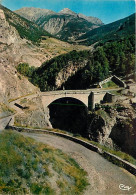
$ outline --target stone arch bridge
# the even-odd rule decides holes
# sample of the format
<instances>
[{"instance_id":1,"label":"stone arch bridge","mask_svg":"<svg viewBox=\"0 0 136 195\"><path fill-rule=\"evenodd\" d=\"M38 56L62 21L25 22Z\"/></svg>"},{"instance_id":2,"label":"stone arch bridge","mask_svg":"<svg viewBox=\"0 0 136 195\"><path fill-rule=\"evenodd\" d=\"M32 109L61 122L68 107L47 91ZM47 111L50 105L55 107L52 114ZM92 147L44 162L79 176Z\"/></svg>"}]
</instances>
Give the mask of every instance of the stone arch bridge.
<instances>
[{"instance_id":1,"label":"stone arch bridge","mask_svg":"<svg viewBox=\"0 0 136 195\"><path fill-rule=\"evenodd\" d=\"M90 110L92 110L95 106L96 103L100 103L103 99L107 91L106 89L105 91L98 89L93 89L93 91L89 89L90 90L69 90L59 91L55 91L45 92L41 93L42 101L45 111L51 103L58 99L65 98L72 98L76 99L80 101Z\"/></svg>"}]
</instances>

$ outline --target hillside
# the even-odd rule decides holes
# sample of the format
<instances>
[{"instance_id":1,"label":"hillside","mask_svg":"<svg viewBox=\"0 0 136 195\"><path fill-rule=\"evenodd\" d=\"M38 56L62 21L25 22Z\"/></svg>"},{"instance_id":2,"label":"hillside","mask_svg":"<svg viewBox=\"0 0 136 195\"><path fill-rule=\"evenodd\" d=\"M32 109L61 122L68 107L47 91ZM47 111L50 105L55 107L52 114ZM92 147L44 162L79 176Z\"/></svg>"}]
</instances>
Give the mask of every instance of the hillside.
<instances>
[{"instance_id":1,"label":"hillside","mask_svg":"<svg viewBox=\"0 0 136 195\"><path fill-rule=\"evenodd\" d=\"M43 63L42 66L34 70L32 74L29 79L33 84L39 87L41 91L51 90L60 88L63 84L65 82L66 82L69 77L73 75L79 70L86 66L88 59L88 58L90 55L90 51L82 51L78 52L74 50L74 51L71 52L67 54L64 54L54 58L49 61Z\"/></svg>"},{"instance_id":2,"label":"hillside","mask_svg":"<svg viewBox=\"0 0 136 195\"><path fill-rule=\"evenodd\" d=\"M109 24L105 25L102 26L96 29L94 29L89 32L88 32L82 36L80 36L77 40L79 43L87 45L90 45L94 43L99 41L102 42L113 41L118 40L122 38L124 38L129 35L135 34L135 14L133 14L130 16L125 18Z\"/></svg>"},{"instance_id":3,"label":"hillside","mask_svg":"<svg viewBox=\"0 0 136 195\"><path fill-rule=\"evenodd\" d=\"M84 34L88 31L103 25L102 21L100 19L93 17L89 17L85 16L82 14L78 14L66 8L62 10L58 13L53 12L53 11L36 8L23 8L19 10L14 11L16 12L15 13L19 14L24 17L34 22L47 31L53 35L61 39L62 40L71 42L78 38L80 35Z\"/></svg>"},{"instance_id":4,"label":"hillside","mask_svg":"<svg viewBox=\"0 0 136 195\"><path fill-rule=\"evenodd\" d=\"M0 9L2 9L3 10L7 21L11 26L15 27L19 34L21 38L26 38L28 40L32 41L34 43L40 42L40 41L43 35L44 36L51 36L50 34L32 22L31 22L28 20L24 18L23 18L15 13L10 11L10 10L5 7L4 7L0 5Z\"/></svg>"},{"instance_id":5,"label":"hillside","mask_svg":"<svg viewBox=\"0 0 136 195\"><path fill-rule=\"evenodd\" d=\"M49 146L35 141L31 138L25 137L21 134L10 131L5 131L0 133L0 143L1 141L0 150L0 186L1 184L0 191L1 194L61 194L81 194L84 190L88 184L86 176L86 172L76 163L74 159L65 154L61 151Z\"/></svg>"},{"instance_id":6,"label":"hillside","mask_svg":"<svg viewBox=\"0 0 136 195\"><path fill-rule=\"evenodd\" d=\"M84 89L89 88L94 85L93 84L103 80L112 74L118 75L119 77L121 76L127 80L128 79L130 74L131 74L131 78L134 79L135 75L134 71L135 67L135 37L134 35L130 35L124 39L116 41L108 42L99 47L95 50L91 56L89 56L87 65L83 68L77 71L75 74L71 75L63 85L66 89Z\"/></svg>"},{"instance_id":7,"label":"hillside","mask_svg":"<svg viewBox=\"0 0 136 195\"><path fill-rule=\"evenodd\" d=\"M31 75L29 75L29 69L23 69L23 65L18 66L17 70L22 74L28 76L30 81L35 85L39 87L41 91L51 90L58 89L63 89L64 86L66 90L67 89L84 89L89 88L95 83L103 80L112 74L117 74L115 75L121 76L127 79L127 78L131 73L133 80L134 78L135 58L135 53L134 55L135 48L135 44L134 42L135 38L132 34L126 38L116 41L106 43L98 47L92 53L90 50L86 50L78 52L74 50L70 53L61 55L43 63L42 66L32 71Z\"/></svg>"}]
</instances>

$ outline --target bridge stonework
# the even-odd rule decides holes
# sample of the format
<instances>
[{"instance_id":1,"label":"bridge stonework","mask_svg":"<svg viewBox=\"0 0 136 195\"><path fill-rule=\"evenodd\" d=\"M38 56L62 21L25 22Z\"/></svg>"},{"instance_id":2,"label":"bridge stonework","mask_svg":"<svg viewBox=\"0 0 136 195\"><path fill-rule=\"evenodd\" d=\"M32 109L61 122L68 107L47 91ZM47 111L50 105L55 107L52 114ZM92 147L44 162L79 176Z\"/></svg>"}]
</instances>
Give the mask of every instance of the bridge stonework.
<instances>
[{"instance_id":1,"label":"bridge stonework","mask_svg":"<svg viewBox=\"0 0 136 195\"><path fill-rule=\"evenodd\" d=\"M90 110L94 109L96 103L100 103L103 99L106 93L107 92L95 92L86 90L82 91L74 90L76 91L72 90L74 91L59 91L45 92L41 94L42 98L42 102L44 107L44 110L47 111L49 105L56 100L62 98L73 98L79 100Z\"/></svg>"}]
</instances>

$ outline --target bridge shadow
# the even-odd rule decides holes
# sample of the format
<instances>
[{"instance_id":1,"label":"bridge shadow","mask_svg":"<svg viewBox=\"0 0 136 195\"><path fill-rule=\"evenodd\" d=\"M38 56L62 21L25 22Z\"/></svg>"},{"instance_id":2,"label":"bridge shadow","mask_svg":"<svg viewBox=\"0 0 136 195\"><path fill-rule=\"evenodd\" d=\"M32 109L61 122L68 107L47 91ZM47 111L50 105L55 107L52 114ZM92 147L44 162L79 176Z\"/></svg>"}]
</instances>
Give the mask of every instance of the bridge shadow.
<instances>
[{"instance_id":1,"label":"bridge shadow","mask_svg":"<svg viewBox=\"0 0 136 195\"><path fill-rule=\"evenodd\" d=\"M79 134L83 136L86 136L87 132L87 127L88 109L87 107L84 103L77 99L68 97L63 97L65 98L61 98L54 101L48 106L50 115L50 121L53 127L53 128L57 128L63 130L76 134Z\"/></svg>"}]
</instances>

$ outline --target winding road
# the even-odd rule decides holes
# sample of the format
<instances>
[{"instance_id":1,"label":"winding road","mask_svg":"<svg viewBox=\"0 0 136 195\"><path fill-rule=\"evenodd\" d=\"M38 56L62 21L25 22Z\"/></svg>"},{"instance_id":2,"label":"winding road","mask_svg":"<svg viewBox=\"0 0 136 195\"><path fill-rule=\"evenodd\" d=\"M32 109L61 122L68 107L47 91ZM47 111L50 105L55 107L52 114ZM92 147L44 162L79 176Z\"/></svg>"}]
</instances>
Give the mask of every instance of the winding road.
<instances>
[{"instance_id":1,"label":"winding road","mask_svg":"<svg viewBox=\"0 0 136 195\"><path fill-rule=\"evenodd\" d=\"M88 174L88 180L90 184L84 193L84 195L95 195L99 194L106 195L112 195L117 194L115 195L130 194L136 194L136 178L128 172L125 170L111 163L98 154L78 144L64 138L59 137L54 135L44 134L40 134L22 133L23 135L31 137L35 139L36 141L44 143L54 147L61 150L69 155L75 159L79 164ZM119 188L120 184L123 184L120 186L129 186L129 188Z\"/></svg>"}]
</instances>

